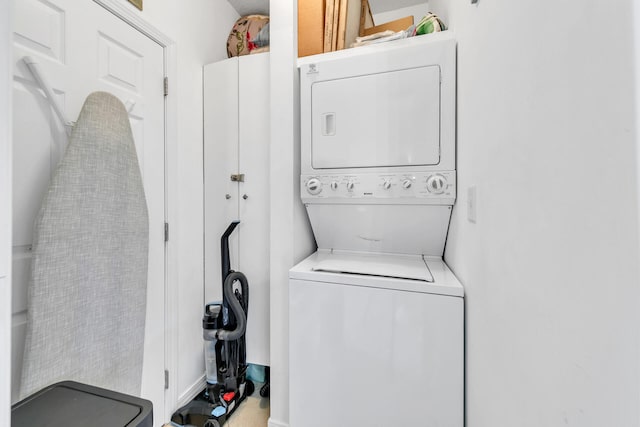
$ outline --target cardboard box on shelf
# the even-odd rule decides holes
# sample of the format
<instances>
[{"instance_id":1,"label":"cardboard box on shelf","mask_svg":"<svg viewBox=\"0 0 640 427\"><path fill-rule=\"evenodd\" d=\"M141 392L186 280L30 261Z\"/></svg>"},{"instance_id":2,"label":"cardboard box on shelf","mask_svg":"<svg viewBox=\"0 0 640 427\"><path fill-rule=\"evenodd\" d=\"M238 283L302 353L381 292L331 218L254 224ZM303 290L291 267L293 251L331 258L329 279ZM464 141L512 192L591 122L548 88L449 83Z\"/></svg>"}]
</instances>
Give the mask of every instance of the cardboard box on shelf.
<instances>
[{"instance_id":1,"label":"cardboard box on shelf","mask_svg":"<svg viewBox=\"0 0 640 427\"><path fill-rule=\"evenodd\" d=\"M334 0L333 10L332 8L333 16L331 22L331 33L330 40L331 42L329 51L327 49L327 42L325 39L325 52L338 50L337 49L338 31L340 6L341 0ZM325 15L326 22L329 18ZM326 36L326 29L325 31L325 38Z\"/></svg>"},{"instance_id":2,"label":"cardboard box on shelf","mask_svg":"<svg viewBox=\"0 0 640 427\"><path fill-rule=\"evenodd\" d=\"M414 20L413 16L409 16L402 18L382 24L374 26L370 28L365 28L362 35L365 36L389 30L396 32L406 30L414 24Z\"/></svg>"},{"instance_id":3,"label":"cardboard box on shelf","mask_svg":"<svg viewBox=\"0 0 640 427\"><path fill-rule=\"evenodd\" d=\"M361 0L341 0L341 10L338 37L339 37L337 49L349 48L358 36L359 32L361 17Z\"/></svg>"},{"instance_id":4,"label":"cardboard box on shelf","mask_svg":"<svg viewBox=\"0 0 640 427\"><path fill-rule=\"evenodd\" d=\"M298 0L298 56L302 57L316 54L323 53L324 44L325 16L325 0Z\"/></svg>"},{"instance_id":5,"label":"cardboard box on shelf","mask_svg":"<svg viewBox=\"0 0 640 427\"><path fill-rule=\"evenodd\" d=\"M370 28L375 26L372 13L369 5L368 0L361 0L361 4L360 21L358 36L362 37L366 34L364 34L365 29Z\"/></svg>"}]
</instances>

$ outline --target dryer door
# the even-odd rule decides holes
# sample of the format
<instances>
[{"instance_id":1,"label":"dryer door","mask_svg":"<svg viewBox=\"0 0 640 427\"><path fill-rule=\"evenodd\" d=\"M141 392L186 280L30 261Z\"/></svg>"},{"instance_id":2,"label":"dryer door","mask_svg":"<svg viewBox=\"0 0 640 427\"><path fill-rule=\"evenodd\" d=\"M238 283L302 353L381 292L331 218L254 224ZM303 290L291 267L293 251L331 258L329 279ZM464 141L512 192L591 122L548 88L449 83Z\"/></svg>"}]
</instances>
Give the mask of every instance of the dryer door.
<instances>
[{"instance_id":1,"label":"dryer door","mask_svg":"<svg viewBox=\"0 0 640 427\"><path fill-rule=\"evenodd\" d=\"M437 165L440 161L440 67L436 65L316 82L312 86L312 168L317 169L389 167L401 166Z\"/></svg>"}]
</instances>

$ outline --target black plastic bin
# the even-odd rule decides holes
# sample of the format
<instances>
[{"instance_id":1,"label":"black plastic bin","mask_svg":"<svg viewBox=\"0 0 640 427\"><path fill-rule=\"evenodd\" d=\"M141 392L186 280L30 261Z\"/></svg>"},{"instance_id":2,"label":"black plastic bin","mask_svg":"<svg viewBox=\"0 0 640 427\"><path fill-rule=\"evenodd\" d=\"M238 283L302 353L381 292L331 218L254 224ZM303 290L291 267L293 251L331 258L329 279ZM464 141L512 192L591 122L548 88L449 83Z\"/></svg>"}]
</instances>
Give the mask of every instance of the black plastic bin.
<instances>
[{"instance_id":1,"label":"black plastic bin","mask_svg":"<svg viewBox=\"0 0 640 427\"><path fill-rule=\"evenodd\" d=\"M152 403L144 399L92 386L71 381L64 381L49 386L26 398L12 406L11 427L34 427L38 426L59 427L153 427L153 418Z\"/></svg>"}]
</instances>

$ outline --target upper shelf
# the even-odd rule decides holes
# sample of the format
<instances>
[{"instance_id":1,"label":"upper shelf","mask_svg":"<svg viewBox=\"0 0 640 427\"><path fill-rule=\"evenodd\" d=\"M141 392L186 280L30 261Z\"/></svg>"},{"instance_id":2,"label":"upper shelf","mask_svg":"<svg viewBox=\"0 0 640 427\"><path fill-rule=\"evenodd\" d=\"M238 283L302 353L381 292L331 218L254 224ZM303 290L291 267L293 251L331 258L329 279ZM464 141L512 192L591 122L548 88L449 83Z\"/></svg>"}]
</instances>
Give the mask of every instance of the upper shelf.
<instances>
[{"instance_id":1,"label":"upper shelf","mask_svg":"<svg viewBox=\"0 0 640 427\"><path fill-rule=\"evenodd\" d=\"M444 40L454 39L455 37L451 30L444 31L386 42L362 46L302 57L297 59L297 66L300 67L304 65L311 64L322 61L333 60L374 53L380 53L388 50L392 50L403 45L410 45L414 43L421 43L438 42Z\"/></svg>"}]
</instances>

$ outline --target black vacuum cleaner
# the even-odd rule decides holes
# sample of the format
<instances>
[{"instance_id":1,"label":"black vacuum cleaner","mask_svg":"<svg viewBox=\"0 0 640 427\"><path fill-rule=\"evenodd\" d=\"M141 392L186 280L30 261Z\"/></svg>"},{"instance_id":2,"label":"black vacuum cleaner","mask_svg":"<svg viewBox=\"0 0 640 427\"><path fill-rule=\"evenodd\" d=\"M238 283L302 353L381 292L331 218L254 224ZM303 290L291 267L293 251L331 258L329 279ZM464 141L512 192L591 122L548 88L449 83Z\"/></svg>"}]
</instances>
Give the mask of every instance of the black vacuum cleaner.
<instances>
[{"instance_id":1,"label":"black vacuum cleaner","mask_svg":"<svg viewBox=\"0 0 640 427\"><path fill-rule=\"evenodd\" d=\"M176 411L172 416L172 422L182 426L213 427L221 427L246 396L251 395L255 388L254 383L246 378L246 342L245 337L249 299L248 281L244 274L230 269L229 245L228 238L241 221L233 221L227 228L221 238L221 258L223 293L223 301L207 304L202 322L205 345L205 361L207 373L207 387L196 399Z\"/></svg>"}]
</instances>

